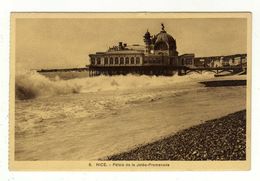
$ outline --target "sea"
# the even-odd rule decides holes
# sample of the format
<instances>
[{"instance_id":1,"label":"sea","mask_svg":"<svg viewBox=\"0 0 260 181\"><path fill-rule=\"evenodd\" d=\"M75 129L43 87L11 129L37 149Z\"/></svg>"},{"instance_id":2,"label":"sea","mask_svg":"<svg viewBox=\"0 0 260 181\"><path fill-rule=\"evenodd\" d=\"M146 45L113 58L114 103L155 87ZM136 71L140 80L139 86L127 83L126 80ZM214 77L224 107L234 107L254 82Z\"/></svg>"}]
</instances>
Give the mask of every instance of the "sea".
<instances>
[{"instance_id":1,"label":"sea","mask_svg":"<svg viewBox=\"0 0 260 181\"><path fill-rule=\"evenodd\" d=\"M205 73L201 74L195 73L183 76L174 75L169 77L161 76L131 75L106 76L88 77L88 72L60 72L39 74L35 71L25 71L16 73L15 80L15 159L28 161L39 160L92 160L105 159L107 156L131 149L138 145L148 143L194 125L202 123L210 119L217 118L246 108L246 86L232 87L206 87L198 82L219 79L246 79L246 76L230 76L226 78L215 78L213 73Z\"/></svg>"}]
</instances>

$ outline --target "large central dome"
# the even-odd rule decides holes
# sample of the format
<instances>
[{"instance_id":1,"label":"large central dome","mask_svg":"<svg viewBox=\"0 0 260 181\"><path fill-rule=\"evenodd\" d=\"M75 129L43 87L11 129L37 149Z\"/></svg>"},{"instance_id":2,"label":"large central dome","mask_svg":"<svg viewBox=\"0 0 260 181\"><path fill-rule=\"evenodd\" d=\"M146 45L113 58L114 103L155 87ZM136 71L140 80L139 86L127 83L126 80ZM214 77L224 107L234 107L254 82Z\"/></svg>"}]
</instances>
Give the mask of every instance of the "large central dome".
<instances>
[{"instance_id":1,"label":"large central dome","mask_svg":"<svg viewBox=\"0 0 260 181\"><path fill-rule=\"evenodd\" d=\"M174 38L164 30L164 26L162 23L162 28L161 32L154 36L153 41L154 45L154 49L157 50L176 50L176 42Z\"/></svg>"}]
</instances>

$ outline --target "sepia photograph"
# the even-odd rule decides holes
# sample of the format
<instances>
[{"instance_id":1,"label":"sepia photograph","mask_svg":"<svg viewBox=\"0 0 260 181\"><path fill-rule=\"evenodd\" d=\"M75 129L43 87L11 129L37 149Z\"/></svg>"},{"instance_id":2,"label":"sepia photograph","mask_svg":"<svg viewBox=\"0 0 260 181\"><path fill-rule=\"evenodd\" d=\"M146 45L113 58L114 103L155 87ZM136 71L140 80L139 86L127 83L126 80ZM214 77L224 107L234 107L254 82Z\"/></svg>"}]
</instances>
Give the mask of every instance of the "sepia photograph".
<instances>
[{"instance_id":1,"label":"sepia photograph","mask_svg":"<svg viewBox=\"0 0 260 181\"><path fill-rule=\"evenodd\" d=\"M251 71L251 13L246 13L11 13L11 68L10 91L10 167L15 170L59 170L72 168L78 170L198 170L216 169L223 170L248 170L250 166L250 101Z\"/></svg>"}]
</instances>

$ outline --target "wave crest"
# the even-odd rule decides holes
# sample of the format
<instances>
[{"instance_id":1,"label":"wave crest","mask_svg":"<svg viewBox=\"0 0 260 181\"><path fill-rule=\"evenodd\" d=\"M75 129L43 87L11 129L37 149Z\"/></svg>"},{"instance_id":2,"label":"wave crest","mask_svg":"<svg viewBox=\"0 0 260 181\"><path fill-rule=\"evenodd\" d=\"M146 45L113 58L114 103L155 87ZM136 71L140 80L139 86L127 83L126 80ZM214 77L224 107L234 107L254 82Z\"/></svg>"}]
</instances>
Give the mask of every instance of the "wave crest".
<instances>
[{"instance_id":1,"label":"wave crest","mask_svg":"<svg viewBox=\"0 0 260 181\"><path fill-rule=\"evenodd\" d=\"M55 79L57 80L53 81L48 78L44 76L39 74L40 73L29 71L31 72L19 73L17 74L15 78L15 95L16 99L22 100L27 99L32 99L38 97L50 96L62 94L76 93L80 93L81 86L77 84L76 83L72 84L70 82L63 80Z\"/></svg>"},{"instance_id":2,"label":"wave crest","mask_svg":"<svg viewBox=\"0 0 260 181\"><path fill-rule=\"evenodd\" d=\"M32 99L37 97L52 96L56 95L77 93L84 92L93 92L115 90L121 90L141 88L148 88L173 84L180 82L186 82L193 81L197 79L203 79L212 77L214 75L212 73L208 73L200 75L198 74L194 74L183 76L177 76L167 77L163 76L155 77L157 76L134 75L126 75L128 76L119 75L111 77L107 76L76 78L65 80L60 79L58 75L53 79L47 77L36 72L28 72L20 73L16 75L15 84L15 91L16 99L22 100L27 99Z\"/></svg>"}]
</instances>

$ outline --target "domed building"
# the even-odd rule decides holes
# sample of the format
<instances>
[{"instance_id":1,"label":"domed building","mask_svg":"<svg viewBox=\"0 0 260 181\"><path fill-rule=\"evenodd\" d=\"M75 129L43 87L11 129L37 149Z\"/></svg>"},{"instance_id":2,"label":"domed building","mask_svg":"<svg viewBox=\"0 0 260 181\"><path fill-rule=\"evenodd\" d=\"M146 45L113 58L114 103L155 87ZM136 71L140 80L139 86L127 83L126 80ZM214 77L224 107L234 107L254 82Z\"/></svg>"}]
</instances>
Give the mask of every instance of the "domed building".
<instances>
[{"instance_id":1,"label":"domed building","mask_svg":"<svg viewBox=\"0 0 260 181\"><path fill-rule=\"evenodd\" d=\"M172 56L178 56L178 52L175 50L177 49L176 44L176 40L169 34L164 30L164 26L162 23L162 28L161 32L154 36L151 41L152 43L151 45L154 51L152 51L156 54L162 54ZM145 38L148 38L148 35L151 34L147 31L145 35Z\"/></svg>"},{"instance_id":2,"label":"domed building","mask_svg":"<svg viewBox=\"0 0 260 181\"><path fill-rule=\"evenodd\" d=\"M171 35L167 33L163 24L161 24L161 30L157 35L151 36L150 32L147 30L143 37L144 45L140 45L136 44L130 46L125 43L121 42L116 46L111 47L105 52L98 52L89 55L90 59L90 69L94 68L103 74L107 74L111 75L116 74L124 74L133 73L155 75L171 75L173 66L178 66L178 54L177 50L176 41ZM194 56L190 55L191 63Z\"/></svg>"},{"instance_id":3,"label":"domed building","mask_svg":"<svg viewBox=\"0 0 260 181\"><path fill-rule=\"evenodd\" d=\"M143 38L144 44L142 45L137 44L129 45L120 41L116 46L109 47L108 51L102 52L97 52L94 54L89 54L90 60L90 64L84 68L62 69L54 69L46 70L42 69L37 72L72 71L81 71L88 70L90 76L102 75L134 74L157 75L172 75L177 72L179 76L191 72L196 72L209 71L217 73L225 71L230 72L246 72L247 54L240 54L203 57L195 57L194 53L178 55L176 39L166 31L164 25L162 24L161 31L157 34L152 36L148 30L144 34Z\"/></svg>"},{"instance_id":4,"label":"domed building","mask_svg":"<svg viewBox=\"0 0 260 181\"><path fill-rule=\"evenodd\" d=\"M152 37L149 32L148 29L144 36L144 40L146 49L145 51L146 55L144 58L144 63L147 64L164 64L175 65L177 64L178 54L177 50L176 41L172 36L165 31L164 26L162 23L162 30L156 35Z\"/></svg>"}]
</instances>

